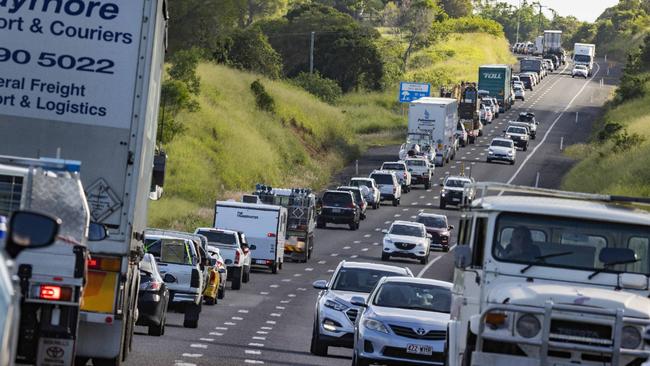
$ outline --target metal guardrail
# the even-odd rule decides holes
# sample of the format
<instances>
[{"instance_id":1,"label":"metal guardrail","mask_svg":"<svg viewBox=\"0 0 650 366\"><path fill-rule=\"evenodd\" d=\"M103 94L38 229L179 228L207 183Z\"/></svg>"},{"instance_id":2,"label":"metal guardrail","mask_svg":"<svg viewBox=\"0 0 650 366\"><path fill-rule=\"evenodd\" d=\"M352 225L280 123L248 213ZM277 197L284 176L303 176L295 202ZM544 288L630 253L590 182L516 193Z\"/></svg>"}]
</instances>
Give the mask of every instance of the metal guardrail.
<instances>
[{"instance_id":1,"label":"metal guardrail","mask_svg":"<svg viewBox=\"0 0 650 366\"><path fill-rule=\"evenodd\" d=\"M572 305L555 304L551 301L547 301L542 309L538 309L527 307L507 304L490 306L481 313L477 337L476 350L483 350L484 339L540 347L540 365L548 365L548 348L598 353L611 355L611 365L618 365L622 354L637 357L650 357L650 351L635 349L621 348L622 328L626 325L633 325L650 326L650 320L635 318L625 317L622 309L605 309L584 307ZM611 346L597 346L566 342L550 341L551 322L554 311L605 316L612 318L612 333ZM541 336L532 338L526 338L514 335L508 339L504 339L503 334L494 335L484 334L486 325L485 319L490 312L501 312L522 313L543 316L540 332ZM512 325L516 327L516 322Z\"/></svg>"}]
</instances>

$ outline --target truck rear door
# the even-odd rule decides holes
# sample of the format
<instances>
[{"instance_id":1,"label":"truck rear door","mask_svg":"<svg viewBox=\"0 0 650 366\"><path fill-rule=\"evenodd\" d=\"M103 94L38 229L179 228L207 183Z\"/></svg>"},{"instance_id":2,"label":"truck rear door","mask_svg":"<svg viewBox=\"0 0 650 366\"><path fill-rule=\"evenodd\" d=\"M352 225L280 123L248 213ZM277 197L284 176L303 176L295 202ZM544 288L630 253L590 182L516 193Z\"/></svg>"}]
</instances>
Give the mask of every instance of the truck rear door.
<instances>
[{"instance_id":1,"label":"truck rear door","mask_svg":"<svg viewBox=\"0 0 650 366\"><path fill-rule=\"evenodd\" d=\"M216 205L216 219L217 226L244 232L250 245L255 245L256 247L251 253L252 264L266 264L266 260L271 260L275 261L278 257L277 252L279 209L271 208L249 208L221 205Z\"/></svg>"}]
</instances>

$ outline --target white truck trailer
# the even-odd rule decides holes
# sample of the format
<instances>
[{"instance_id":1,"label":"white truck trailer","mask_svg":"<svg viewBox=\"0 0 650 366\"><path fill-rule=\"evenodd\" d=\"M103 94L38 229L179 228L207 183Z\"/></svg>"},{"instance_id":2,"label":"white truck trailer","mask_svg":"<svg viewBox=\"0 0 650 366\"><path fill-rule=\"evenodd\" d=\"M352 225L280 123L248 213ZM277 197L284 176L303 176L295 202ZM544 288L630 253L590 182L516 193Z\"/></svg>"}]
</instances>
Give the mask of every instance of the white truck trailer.
<instances>
[{"instance_id":1,"label":"white truck trailer","mask_svg":"<svg viewBox=\"0 0 650 366\"><path fill-rule=\"evenodd\" d=\"M537 56L541 56L544 52L544 36L537 36L535 39L535 48L533 54L533 55Z\"/></svg>"},{"instance_id":2,"label":"white truck trailer","mask_svg":"<svg viewBox=\"0 0 650 366\"><path fill-rule=\"evenodd\" d=\"M437 98L426 97L413 101L409 104L408 123L408 133L420 133L424 132L430 135L435 145L436 150L435 165L442 166L450 161L454 159L458 144L455 134L456 125L458 121L458 103L456 99L448 98Z\"/></svg>"},{"instance_id":3,"label":"white truck trailer","mask_svg":"<svg viewBox=\"0 0 650 366\"><path fill-rule=\"evenodd\" d=\"M262 204L227 201L217 201L215 207L215 214L214 227L244 232L251 247L251 265L269 268L275 275L281 268L283 263L287 224L287 209L281 206Z\"/></svg>"},{"instance_id":4,"label":"white truck trailer","mask_svg":"<svg viewBox=\"0 0 650 366\"><path fill-rule=\"evenodd\" d=\"M573 57L573 61L575 65L583 65L587 67L589 71L589 76L591 76L595 56L595 52L596 44L576 43L574 45Z\"/></svg>"},{"instance_id":5,"label":"white truck trailer","mask_svg":"<svg viewBox=\"0 0 650 366\"><path fill-rule=\"evenodd\" d=\"M138 264L141 256L151 178L165 47L166 9L165 0L103 1L47 1L35 0L30 2L0 2L0 16L24 24L3 30L2 46L8 56L0 71L0 134L4 142L0 145L0 154L32 158L52 156L81 161L81 177L91 211L91 219L106 226L109 231L108 239L88 244L92 259L88 261L88 275L75 349L80 362L92 358L94 365L120 365L130 351L136 312L139 278Z\"/></svg>"}]
</instances>

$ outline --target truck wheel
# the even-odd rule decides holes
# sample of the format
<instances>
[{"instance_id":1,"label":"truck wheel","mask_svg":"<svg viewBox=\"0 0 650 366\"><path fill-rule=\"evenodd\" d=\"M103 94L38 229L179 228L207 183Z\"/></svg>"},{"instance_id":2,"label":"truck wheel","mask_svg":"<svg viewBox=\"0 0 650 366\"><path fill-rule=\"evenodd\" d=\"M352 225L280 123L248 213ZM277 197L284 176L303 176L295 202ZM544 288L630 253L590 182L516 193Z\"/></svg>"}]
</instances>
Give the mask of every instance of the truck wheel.
<instances>
[{"instance_id":1,"label":"truck wheel","mask_svg":"<svg viewBox=\"0 0 650 366\"><path fill-rule=\"evenodd\" d=\"M381 258L382 261L388 261L390 259L390 255L386 253L382 253Z\"/></svg>"},{"instance_id":2,"label":"truck wheel","mask_svg":"<svg viewBox=\"0 0 650 366\"><path fill-rule=\"evenodd\" d=\"M250 282L250 275L251 267L249 266L244 266L244 272L242 277L242 281L243 283L247 283Z\"/></svg>"},{"instance_id":3,"label":"truck wheel","mask_svg":"<svg viewBox=\"0 0 650 366\"><path fill-rule=\"evenodd\" d=\"M234 269L233 273L231 289L234 290L239 290L241 287L242 280L243 276L243 271L242 267L239 267Z\"/></svg>"},{"instance_id":4,"label":"truck wheel","mask_svg":"<svg viewBox=\"0 0 650 366\"><path fill-rule=\"evenodd\" d=\"M277 261L274 261L276 262L272 265L271 270L272 274L277 274L278 272L278 267L279 265Z\"/></svg>"},{"instance_id":5,"label":"truck wheel","mask_svg":"<svg viewBox=\"0 0 650 366\"><path fill-rule=\"evenodd\" d=\"M224 285L223 287L219 288L217 294L217 298L220 299L224 299L225 297L225 295L226 289Z\"/></svg>"},{"instance_id":6,"label":"truck wheel","mask_svg":"<svg viewBox=\"0 0 650 366\"><path fill-rule=\"evenodd\" d=\"M327 356L328 350L328 346L319 340L318 324L319 323L315 322L313 328L312 336L310 346L310 352L315 355L320 356Z\"/></svg>"},{"instance_id":7,"label":"truck wheel","mask_svg":"<svg viewBox=\"0 0 650 366\"><path fill-rule=\"evenodd\" d=\"M189 304L185 307L183 327L187 328L197 328L200 314L201 310L201 301L197 304L193 303Z\"/></svg>"}]
</instances>

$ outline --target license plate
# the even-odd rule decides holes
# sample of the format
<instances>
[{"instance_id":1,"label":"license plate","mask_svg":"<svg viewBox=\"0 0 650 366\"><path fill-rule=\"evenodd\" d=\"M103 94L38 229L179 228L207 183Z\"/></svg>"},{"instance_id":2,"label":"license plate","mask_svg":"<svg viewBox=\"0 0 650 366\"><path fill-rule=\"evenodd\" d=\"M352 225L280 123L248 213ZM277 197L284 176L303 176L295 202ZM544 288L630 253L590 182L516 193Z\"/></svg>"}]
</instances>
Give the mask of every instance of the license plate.
<instances>
[{"instance_id":1,"label":"license plate","mask_svg":"<svg viewBox=\"0 0 650 366\"><path fill-rule=\"evenodd\" d=\"M339 208L332 208L332 212L335 213L340 213L341 211L341 209Z\"/></svg>"},{"instance_id":2,"label":"license plate","mask_svg":"<svg viewBox=\"0 0 650 366\"><path fill-rule=\"evenodd\" d=\"M411 354L424 355L432 355L433 351L433 350L432 346L426 345L409 344L408 346L407 344L406 352Z\"/></svg>"},{"instance_id":3,"label":"license plate","mask_svg":"<svg viewBox=\"0 0 650 366\"><path fill-rule=\"evenodd\" d=\"M266 260L262 259L259 259L254 262L257 264L266 264Z\"/></svg>"},{"instance_id":4,"label":"license plate","mask_svg":"<svg viewBox=\"0 0 650 366\"><path fill-rule=\"evenodd\" d=\"M453 198L452 201L460 201L460 198Z\"/></svg>"}]
</instances>

